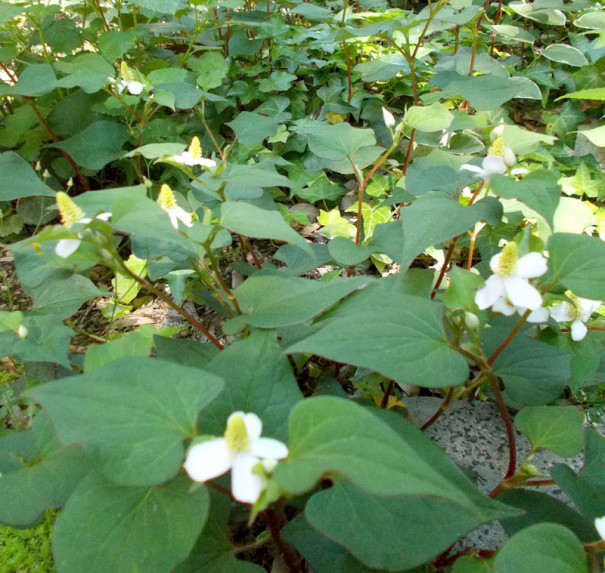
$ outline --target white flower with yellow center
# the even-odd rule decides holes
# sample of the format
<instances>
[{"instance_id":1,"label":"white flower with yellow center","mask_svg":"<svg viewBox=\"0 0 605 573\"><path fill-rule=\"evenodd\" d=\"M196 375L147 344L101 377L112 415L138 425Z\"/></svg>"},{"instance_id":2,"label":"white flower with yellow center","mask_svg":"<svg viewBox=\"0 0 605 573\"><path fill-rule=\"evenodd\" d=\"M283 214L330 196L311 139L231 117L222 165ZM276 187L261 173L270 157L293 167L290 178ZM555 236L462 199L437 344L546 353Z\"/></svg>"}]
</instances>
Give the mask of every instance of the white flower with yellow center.
<instances>
[{"instance_id":1,"label":"white flower with yellow center","mask_svg":"<svg viewBox=\"0 0 605 573\"><path fill-rule=\"evenodd\" d=\"M176 198L171 188L166 184L162 184L159 195L158 194L157 202L164 211L168 214L171 223L174 228L178 230L178 222L179 220L188 227L192 227L192 215L177 204Z\"/></svg>"},{"instance_id":2,"label":"white flower with yellow center","mask_svg":"<svg viewBox=\"0 0 605 573\"><path fill-rule=\"evenodd\" d=\"M492 306L501 299L511 302L509 306L518 307L534 311L542 306L542 297L539 291L529 283L529 279L538 277L547 272L547 261L543 255L536 252L532 252L518 259L518 251L516 243L511 241L504 248L501 253L493 256L490 261L490 268L494 274L488 278L484 285L477 290L475 301L479 308L483 310Z\"/></svg>"},{"instance_id":3,"label":"white flower with yellow center","mask_svg":"<svg viewBox=\"0 0 605 573\"><path fill-rule=\"evenodd\" d=\"M571 336L574 341L581 341L586 335L588 330L585 323L589 320L591 316L599 307L601 302L578 297L568 290L566 294L570 302L564 302L552 306L550 310L552 317L558 322L572 322L571 327Z\"/></svg>"},{"instance_id":4,"label":"white flower with yellow center","mask_svg":"<svg viewBox=\"0 0 605 573\"><path fill-rule=\"evenodd\" d=\"M94 217L106 222L111 216L111 213L104 212L99 214L92 218L87 218L82 210L65 192L59 191L56 195L56 200L59 213L63 226L69 228L78 223L85 224L90 223ZM55 254L62 258L67 258L77 250L81 243L80 234L77 234L77 238L73 239L60 239L55 247Z\"/></svg>"},{"instance_id":5,"label":"white flower with yellow center","mask_svg":"<svg viewBox=\"0 0 605 573\"><path fill-rule=\"evenodd\" d=\"M240 502L253 504L257 501L266 485L266 479L262 472L252 471L259 462L265 469L274 467L275 461L286 458L288 454L288 447L280 441L270 438L261 438L262 422L256 414L237 411L229 416L225 433L222 438L214 438L194 444L189 450L183 467L191 478L197 482L206 482L231 470L231 484L233 497Z\"/></svg>"},{"instance_id":6,"label":"white flower with yellow center","mask_svg":"<svg viewBox=\"0 0 605 573\"><path fill-rule=\"evenodd\" d=\"M470 164L464 164L459 169L470 171L478 175L487 184L489 184L493 175L503 175L507 173L508 169L516 164L516 157L514 153L510 148L506 146L502 137L497 137L488 150L488 155L483 159L481 167ZM527 170L523 168L517 168L510 171L511 175L526 174Z\"/></svg>"},{"instance_id":7,"label":"white flower with yellow center","mask_svg":"<svg viewBox=\"0 0 605 573\"><path fill-rule=\"evenodd\" d=\"M202 148L199 139L194 136L188 149L179 155L173 156L171 158L172 160L185 165L192 166L198 165L204 167L211 168L216 167L216 162L210 159L202 158Z\"/></svg>"}]
</instances>

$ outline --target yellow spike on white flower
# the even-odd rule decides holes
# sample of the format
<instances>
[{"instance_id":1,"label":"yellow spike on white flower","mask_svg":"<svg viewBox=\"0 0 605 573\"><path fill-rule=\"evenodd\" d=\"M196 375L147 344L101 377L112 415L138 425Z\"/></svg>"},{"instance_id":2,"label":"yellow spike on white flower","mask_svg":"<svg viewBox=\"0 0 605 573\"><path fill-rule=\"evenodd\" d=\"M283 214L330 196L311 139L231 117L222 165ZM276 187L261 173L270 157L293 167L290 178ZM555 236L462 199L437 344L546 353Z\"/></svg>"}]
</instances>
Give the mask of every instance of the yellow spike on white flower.
<instances>
[{"instance_id":1,"label":"yellow spike on white flower","mask_svg":"<svg viewBox=\"0 0 605 573\"><path fill-rule=\"evenodd\" d=\"M174 228L178 230L178 222L179 220L189 227L193 226L192 219L192 215L179 206L178 206L176 198L170 186L166 184L162 184L157 200L158 205L168 214L171 223Z\"/></svg>"},{"instance_id":2,"label":"yellow spike on white flower","mask_svg":"<svg viewBox=\"0 0 605 573\"><path fill-rule=\"evenodd\" d=\"M63 191L59 191L56 195L56 201L62 224L68 228L85 218L85 214L79 206Z\"/></svg>"}]
</instances>

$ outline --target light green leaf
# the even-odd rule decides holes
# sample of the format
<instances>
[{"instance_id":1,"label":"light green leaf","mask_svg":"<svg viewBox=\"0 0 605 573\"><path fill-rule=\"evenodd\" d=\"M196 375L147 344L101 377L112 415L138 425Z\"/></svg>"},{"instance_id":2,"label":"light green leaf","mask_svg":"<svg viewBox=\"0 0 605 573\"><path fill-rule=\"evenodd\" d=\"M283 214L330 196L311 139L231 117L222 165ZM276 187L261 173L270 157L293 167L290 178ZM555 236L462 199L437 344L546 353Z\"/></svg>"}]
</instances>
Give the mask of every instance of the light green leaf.
<instances>
[{"instance_id":1,"label":"light green leaf","mask_svg":"<svg viewBox=\"0 0 605 573\"><path fill-rule=\"evenodd\" d=\"M581 51L571 46L564 44L549 44L541 53L542 55L550 60L559 63L563 63L575 67L579 67L588 65L588 61Z\"/></svg>"},{"instance_id":2,"label":"light green leaf","mask_svg":"<svg viewBox=\"0 0 605 573\"><path fill-rule=\"evenodd\" d=\"M309 147L313 153L325 160L331 161L354 160L357 152L364 147L373 147L376 143L374 132L370 129L355 128L348 123L341 123L334 125L329 125L322 122L306 123L297 129L302 132L307 134L309 138Z\"/></svg>"},{"instance_id":3,"label":"light green leaf","mask_svg":"<svg viewBox=\"0 0 605 573\"><path fill-rule=\"evenodd\" d=\"M494 109L518 95L520 86L509 78L497 76L490 74L475 76L462 75L455 72L445 71L435 75L429 82L443 89L445 97L449 98L459 96L467 100L471 106L478 110L487 110Z\"/></svg>"},{"instance_id":4,"label":"light green leaf","mask_svg":"<svg viewBox=\"0 0 605 573\"><path fill-rule=\"evenodd\" d=\"M222 380L204 371L150 358L123 358L93 372L45 384L28 391L28 396L43 406L52 418L61 442L65 444L79 443L86 450L95 450L102 471L116 483L132 486L144 486L158 484L174 476L178 471L184 457L183 438L195 436L197 415L200 409L214 399L224 386Z\"/></svg>"},{"instance_id":5,"label":"light green leaf","mask_svg":"<svg viewBox=\"0 0 605 573\"><path fill-rule=\"evenodd\" d=\"M409 126L423 132L437 132L448 128L453 120L453 116L446 106L441 103L436 102L429 106L412 106L407 110L403 119L404 123Z\"/></svg>"},{"instance_id":6,"label":"light green leaf","mask_svg":"<svg viewBox=\"0 0 605 573\"><path fill-rule=\"evenodd\" d=\"M496 556L494 563L496 573L534 573L538 571L549 571L555 573L588 573L586 556L580 542L575 535L564 526L551 523L542 523L527 528L514 535L502 548Z\"/></svg>"},{"instance_id":7,"label":"light green leaf","mask_svg":"<svg viewBox=\"0 0 605 573\"><path fill-rule=\"evenodd\" d=\"M55 193L52 189L43 183L27 161L15 152L9 151L0 154L0 175L2 178L2 187L0 191L0 201L9 201L23 197L34 196L40 195L54 197Z\"/></svg>"},{"instance_id":8,"label":"light green leaf","mask_svg":"<svg viewBox=\"0 0 605 573\"><path fill-rule=\"evenodd\" d=\"M181 9L187 6L185 0L129 0L130 3L134 5L158 14L174 14Z\"/></svg>"},{"instance_id":9,"label":"light green leaf","mask_svg":"<svg viewBox=\"0 0 605 573\"><path fill-rule=\"evenodd\" d=\"M31 431L18 433L14 431L0 440L0 495L2 499L0 506L0 522L15 527L30 527L39 521L46 509L62 507L77 484L92 466L78 447L63 448L55 436L52 423L43 410L34 417Z\"/></svg>"},{"instance_id":10,"label":"light green leaf","mask_svg":"<svg viewBox=\"0 0 605 573\"><path fill-rule=\"evenodd\" d=\"M99 35L97 39L98 44L101 55L111 63L121 57L133 47L137 39L137 31L132 29L122 31L118 30L113 30L105 32ZM113 76L115 72L113 72L109 75Z\"/></svg>"},{"instance_id":11,"label":"light green leaf","mask_svg":"<svg viewBox=\"0 0 605 573\"><path fill-rule=\"evenodd\" d=\"M528 4L520 2L511 2L508 6L518 14L524 17L549 26L564 26L568 20L565 15L560 9L552 8L532 3Z\"/></svg>"},{"instance_id":12,"label":"light green leaf","mask_svg":"<svg viewBox=\"0 0 605 573\"><path fill-rule=\"evenodd\" d=\"M502 136L507 147L511 148L516 154L528 154L534 152L542 142L551 146L557 139L556 137L526 130L515 125L504 125L502 132Z\"/></svg>"},{"instance_id":13,"label":"light green leaf","mask_svg":"<svg viewBox=\"0 0 605 573\"><path fill-rule=\"evenodd\" d=\"M605 125L587 130L582 130L578 132L588 138L590 142L594 145L598 147L605 147Z\"/></svg>"},{"instance_id":14,"label":"light green leaf","mask_svg":"<svg viewBox=\"0 0 605 573\"><path fill-rule=\"evenodd\" d=\"M261 115L257 113L244 111L239 114L236 119L226 124L232 128L236 135L239 142L245 145L254 145L260 143L265 139L276 134L279 123L278 119Z\"/></svg>"},{"instance_id":15,"label":"light green leaf","mask_svg":"<svg viewBox=\"0 0 605 573\"><path fill-rule=\"evenodd\" d=\"M552 280L563 285L574 292L578 296L594 300L605 300L605 243L598 238L582 234L556 233L549 238L548 248L550 255L550 264L552 271Z\"/></svg>"},{"instance_id":16,"label":"light green leaf","mask_svg":"<svg viewBox=\"0 0 605 573\"><path fill-rule=\"evenodd\" d=\"M362 80L366 82L387 81L392 79L400 74L403 76L409 74L409 65L403 56L397 53L386 54L386 55L373 58L368 61L360 63L354 66L353 70L362 74Z\"/></svg>"},{"instance_id":17,"label":"light green leaf","mask_svg":"<svg viewBox=\"0 0 605 573\"><path fill-rule=\"evenodd\" d=\"M443 297L444 303L450 308L461 308L469 312L478 312L478 308L475 302L475 291L483 282L482 278L476 274L457 266L452 266L449 275L449 285Z\"/></svg>"},{"instance_id":18,"label":"light green leaf","mask_svg":"<svg viewBox=\"0 0 605 573\"><path fill-rule=\"evenodd\" d=\"M575 99L596 100L605 101L605 87L601 87L599 88L595 88L585 89L577 91L572 92L559 97L556 101L567 98L571 99Z\"/></svg>"},{"instance_id":19,"label":"light green leaf","mask_svg":"<svg viewBox=\"0 0 605 573\"><path fill-rule=\"evenodd\" d=\"M163 156L172 156L181 154L186 149L187 145L179 143L158 143L154 144L148 144L137 148L127 153L124 157L133 157L139 155L141 155L147 159L156 159Z\"/></svg>"},{"instance_id":20,"label":"light green leaf","mask_svg":"<svg viewBox=\"0 0 605 573\"><path fill-rule=\"evenodd\" d=\"M196 82L205 92L220 86L228 71L229 66L223 55L216 52L207 52L197 59L191 58L186 62L190 68L199 73Z\"/></svg>"},{"instance_id":21,"label":"light green leaf","mask_svg":"<svg viewBox=\"0 0 605 573\"><path fill-rule=\"evenodd\" d=\"M254 412L263 422L263 436L272 437L283 441L287 441L287 416L292 407L303 398L293 374L290 363L276 339L275 330L255 330L248 338L237 341L218 354L207 366L207 370L225 380L225 389L219 398L206 408L200 421L202 434L222 435L225 430L227 418L235 411Z\"/></svg>"},{"instance_id":22,"label":"light green leaf","mask_svg":"<svg viewBox=\"0 0 605 573\"><path fill-rule=\"evenodd\" d=\"M87 127L79 133L61 142L52 144L52 146L62 149L68 153L78 165L94 171L100 170L107 164L123 155L121 148L128 139L128 131L125 125L111 121L99 121Z\"/></svg>"},{"instance_id":23,"label":"light green leaf","mask_svg":"<svg viewBox=\"0 0 605 573\"><path fill-rule=\"evenodd\" d=\"M327 319L316 323L316 329L287 348L288 353L312 353L333 360L371 369L397 381L429 387L440 387L460 385L467 379L468 367L462 356L450 348L442 329L443 306L432 301L398 292L396 282L391 282L385 287L382 280L378 285L368 287L354 294L332 311ZM360 338L363 342L360 352Z\"/></svg>"},{"instance_id":24,"label":"light green leaf","mask_svg":"<svg viewBox=\"0 0 605 573\"><path fill-rule=\"evenodd\" d=\"M415 257L431 246L459 235L472 228L477 221L486 220L492 225L498 225L502 215L502 206L497 199L488 197L469 206L463 206L454 199L441 193L434 192L422 196L409 206L401 210L401 217L404 239L401 261L402 269L407 269ZM435 221L440 221L439 225L435 225Z\"/></svg>"},{"instance_id":25,"label":"light green leaf","mask_svg":"<svg viewBox=\"0 0 605 573\"><path fill-rule=\"evenodd\" d=\"M574 20L574 25L581 28L599 30L597 29L605 28L605 11L601 10L602 11L588 11L581 15L581 16Z\"/></svg>"},{"instance_id":26,"label":"light green leaf","mask_svg":"<svg viewBox=\"0 0 605 573\"><path fill-rule=\"evenodd\" d=\"M103 88L108 83L108 79L115 75L114 67L102 56L96 53L80 53L68 62L63 62L59 61L56 65L58 70L69 75L61 79L56 83L57 87L71 88L74 87L81 87L84 92L89 94L97 92Z\"/></svg>"},{"instance_id":27,"label":"light green leaf","mask_svg":"<svg viewBox=\"0 0 605 573\"><path fill-rule=\"evenodd\" d=\"M535 41L534 36L530 33L522 28L510 25L492 25L491 28L496 32L498 36L501 36L510 40L533 45Z\"/></svg>"},{"instance_id":28,"label":"light green leaf","mask_svg":"<svg viewBox=\"0 0 605 573\"><path fill-rule=\"evenodd\" d=\"M152 571L159 573L168 573L188 556L208 517L209 497L206 487L201 486L190 493L191 482L184 477L161 487L122 487L108 481L94 472L81 482L54 525L53 541L54 557L58 570L68 573L131 573L135 571Z\"/></svg>"},{"instance_id":29,"label":"light green leaf","mask_svg":"<svg viewBox=\"0 0 605 573\"><path fill-rule=\"evenodd\" d=\"M304 239L287 224L279 212L262 209L250 203L229 201L221 205L220 225L234 232L249 237L281 240L301 247L308 251L309 247Z\"/></svg>"},{"instance_id":30,"label":"light green leaf","mask_svg":"<svg viewBox=\"0 0 605 573\"><path fill-rule=\"evenodd\" d=\"M8 94L25 96L30 97L37 97L51 92L55 89L57 81L52 67L47 64L33 64L25 68L21 74L16 84L12 86L7 85L4 82L0 83L0 96Z\"/></svg>"},{"instance_id":31,"label":"light green leaf","mask_svg":"<svg viewBox=\"0 0 605 573\"><path fill-rule=\"evenodd\" d=\"M326 283L302 278L266 272L258 273L244 282L234 293L244 313L242 319L248 323L261 328L272 328L299 323L311 319L330 307L354 291L365 287L373 282L371 278L357 277L346 279L336 279ZM272 293L269 298L266 293Z\"/></svg>"},{"instance_id":32,"label":"light green leaf","mask_svg":"<svg viewBox=\"0 0 605 573\"><path fill-rule=\"evenodd\" d=\"M546 449L562 457L570 457L575 455L582 449L584 438L582 419L576 407L572 406L567 407L559 406L540 406L536 407L526 407L515 416L515 424L529 439L534 450Z\"/></svg>"},{"instance_id":33,"label":"light green leaf","mask_svg":"<svg viewBox=\"0 0 605 573\"><path fill-rule=\"evenodd\" d=\"M111 363L119 358L126 357L148 357L153 345L153 335L146 334L142 327L134 331L129 332L117 339L106 343L89 347L85 356L84 367L84 372L89 373Z\"/></svg>"},{"instance_id":34,"label":"light green leaf","mask_svg":"<svg viewBox=\"0 0 605 573\"><path fill-rule=\"evenodd\" d=\"M553 231L556 233L567 233L580 234L585 231L587 227L598 224L598 220L586 203L577 198L564 196L560 198L559 204L555 212L553 222Z\"/></svg>"}]
</instances>

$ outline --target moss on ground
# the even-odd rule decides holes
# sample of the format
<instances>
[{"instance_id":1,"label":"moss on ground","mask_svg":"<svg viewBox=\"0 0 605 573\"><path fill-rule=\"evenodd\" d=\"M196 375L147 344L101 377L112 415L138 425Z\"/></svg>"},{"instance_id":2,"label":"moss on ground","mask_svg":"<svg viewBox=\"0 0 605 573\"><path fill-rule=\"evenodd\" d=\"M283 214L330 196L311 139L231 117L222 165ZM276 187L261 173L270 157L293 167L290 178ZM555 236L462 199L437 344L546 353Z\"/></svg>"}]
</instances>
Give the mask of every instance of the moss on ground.
<instances>
[{"instance_id":1,"label":"moss on ground","mask_svg":"<svg viewBox=\"0 0 605 573\"><path fill-rule=\"evenodd\" d=\"M0 569L0 573L48 573L54 571L54 567L52 559L51 538L53 524L57 511L48 509L42 522L36 527L29 529L17 529L0 525Z\"/></svg>"}]
</instances>

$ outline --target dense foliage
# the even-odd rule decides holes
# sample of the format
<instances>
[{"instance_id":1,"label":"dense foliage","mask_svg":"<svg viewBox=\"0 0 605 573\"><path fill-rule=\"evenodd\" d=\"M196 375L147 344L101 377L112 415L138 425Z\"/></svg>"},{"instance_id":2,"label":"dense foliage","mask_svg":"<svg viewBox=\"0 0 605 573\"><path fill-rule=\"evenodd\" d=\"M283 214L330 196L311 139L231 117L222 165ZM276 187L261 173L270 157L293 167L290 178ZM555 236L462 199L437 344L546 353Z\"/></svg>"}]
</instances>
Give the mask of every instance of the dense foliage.
<instances>
[{"instance_id":1,"label":"dense foliage","mask_svg":"<svg viewBox=\"0 0 605 573\"><path fill-rule=\"evenodd\" d=\"M291 571L583 572L599 570L605 548L605 439L592 426L603 408L605 325L605 124L605 12L596 0L535 0L531 3L471 0L325 2L221 0L7 1L0 4L0 232L5 244L0 342L6 372L1 385L0 522L21 529L39 524L48 508L62 508L53 527L53 561L58 572L175 571L261 571L280 563ZM455 400L494 400L504 418L510 447L508 472L487 496L405 415L406 396L417 391L444 397L435 419ZM160 301L184 320L195 337L173 336L186 326L126 329L115 327L144 298ZM451 549L461 536L498 519L512 537L497 551ZM542 476L531 463L540 448L569 458L583 450L586 464L579 474L563 463ZM518 459L513 424L528 437L532 448L526 459ZM93 314L113 330L89 332L78 317ZM566 493L573 508L538 491L553 483ZM96 343L80 353L83 338Z\"/></svg>"}]
</instances>

